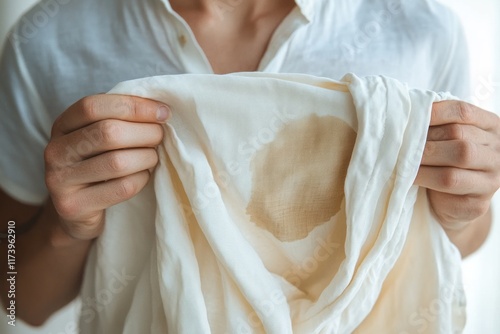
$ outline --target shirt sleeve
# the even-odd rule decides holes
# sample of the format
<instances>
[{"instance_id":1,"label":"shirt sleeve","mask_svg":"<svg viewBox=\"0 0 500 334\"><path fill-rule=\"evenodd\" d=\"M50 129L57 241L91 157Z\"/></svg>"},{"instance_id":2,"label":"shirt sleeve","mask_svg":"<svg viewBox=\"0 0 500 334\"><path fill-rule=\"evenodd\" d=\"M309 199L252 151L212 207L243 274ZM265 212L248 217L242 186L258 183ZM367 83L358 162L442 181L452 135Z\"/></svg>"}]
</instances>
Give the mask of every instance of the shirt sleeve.
<instances>
[{"instance_id":1,"label":"shirt sleeve","mask_svg":"<svg viewBox=\"0 0 500 334\"><path fill-rule=\"evenodd\" d=\"M461 99L468 100L471 94L470 81L470 62L467 42L462 24L460 18L450 8L445 11L441 10L439 16L442 21L443 19L444 30L436 40L435 44L436 56L434 75L432 90L437 91L450 92Z\"/></svg>"},{"instance_id":2,"label":"shirt sleeve","mask_svg":"<svg viewBox=\"0 0 500 334\"><path fill-rule=\"evenodd\" d=\"M22 54L22 46L20 40L13 38L16 32L15 28L10 34L4 45L0 61L0 140L1 144L0 165L0 187L13 198L24 203L37 205L42 203L47 196L48 192L45 185L44 176L44 150L50 136L50 119L45 107L29 74L27 65Z\"/></svg>"}]
</instances>

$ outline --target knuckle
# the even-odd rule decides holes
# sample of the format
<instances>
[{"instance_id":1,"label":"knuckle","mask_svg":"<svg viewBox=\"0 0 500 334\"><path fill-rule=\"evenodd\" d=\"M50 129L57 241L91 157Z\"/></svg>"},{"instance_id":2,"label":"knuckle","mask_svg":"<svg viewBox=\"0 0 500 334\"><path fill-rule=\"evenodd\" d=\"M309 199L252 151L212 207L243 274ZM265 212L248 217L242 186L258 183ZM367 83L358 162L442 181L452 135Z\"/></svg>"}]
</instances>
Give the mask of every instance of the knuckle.
<instances>
[{"instance_id":1,"label":"knuckle","mask_svg":"<svg viewBox=\"0 0 500 334\"><path fill-rule=\"evenodd\" d=\"M456 155L457 161L460 165L464 166L468 166L469 165L475 160L476 156L476 149L475 145L471 142L467 141L458 141L457 144L457 150Z\"/></svg>"},{"instance_id":2,"label":"knuckle","mask_svg":"<svg viewBox=\"0 0 500 334\"><path fill-rule=\"evenodd\" d=\"M110 169L114 172L121 172L127 169L129 163L128 162L127 158L123 154L119 154L122 152L114 152L110 154L109 161L109 165Z\"/></svg>"},{"instance_id":3,"label":"knuckle","mask_svg":"<svg viewBox=\"0 0 500 334\"><path fill-rule=\"evenodd\" d=\"M121 126L119 125L118 121L107 119L109 120L104 120L100 122L99 121L98 130L101 135L102 142L107 146L116 144L120 141L121 135L123 131Z\"/></svg>"},{"instance_id":4,"label":"knuckle","mask_svg":"<svg viewBox=\"0 0 500 334\"><path fill-rule=\"evenodd\" d=\"M57 199L53 199L53 203L56 210L59 215L63 218L68 219L77 216L81 210L80 209L79 204L70 196L65 196Z\"/></svg>"},{"instance_id":5,"label":"knuckle","mask_svg":"<svg viewBox=\"0 0 500 334\"><path fill-rule=\"evenodd\" d=\"M458 124L450 124L448 127L448 138L451 140L464 140L465 138L463 128L464 127Z\"/></svg>"},{"instance_id":6,"label":"knuckle","mask_svg":"<svg viewBox=\"0 0 500 334\"><path fill-rule=\"evenodd\" d=\"M435 153L436 149L436 143L432 141L429 141L425 143L425 145L423 153L424 156L431 156Z\"/></svg>"},{"instance_id":7,"label":"knuckle","mask_svg":"<svg viewBox=\"0 0 500 334\"><path fill-rule=\"evenodd\" d=\"M120 180L118 184L117 192L117 196L122 199L128 199L134 196L138 191L138 185L130 178L125 178L121 180Z\"/></svg>"},{"instance_id":8,"label":"knuckle","mask_svg":"<svg viewBox=\"0 0 500 334\"><path fill-rule=\"evenodd\" d=\"M51 138L55 137L58 132L59 127L61 127L61 119L62 119L61 115L55 119L52 125L52 126L50 134Z\"/></svg>"},{"instance_id":9,"label":"knuckle","mask_svg":"<svg viewBox=\"0 0 500 334\"><path fill-rule=\"evenodd\" d=\"M98 118L98 102L96 97L94 96L88 96L83 98L78 102L79 106L79 109L81 109L85 118L89 120L94 120Z\"/></svg>"},{"instance_id":10,"label":"knuckle","mask_svg":"<svg viewBox=\"0 0 500 334\"><path fill-rule=\"evenodd\" d=\"M456 101L455 103L455 107L457 111L458 115L458 117L461 121L462 122L466 124L472 123L472 122L474 118L474 113L471 107L468 103L461 101Z\"/></svg>"},{"instance_id":11,"label":"knuckle","mask_svg":"<svg viewBox=\"0 0 500 334\"><path fill-rule=\"evenodd\" d=\"M65 179L64 174L65 171L69 166L70 161L61 161L59 148L54 144L49 143L44 151L45 171L45 182L49 190L54 188Z\"/></svg>"},{"instance_id":12,"label":"knuckle","mask_svg":"<svg viewBox=\"0 0 500 334\"><path fill-rule=\"evenodd\" d=\"M60 170L47 170L45 174L45 183L50 193L54 192L57 190L60 183L63 178Z\"/></svg>"},{"instance_id":13,"label":"knuckle","mask_svg":"<svg viewBox=\"0 0 500 334\"><path fill-rule=\"evenodd\" d=\"M126 100L126 102L129 106L129 112L133 114L134 116L138 109L137 99L131 96L127 96L123 98L127 99Z\"/></svg>"},{"instance_id":14,"label":"knuckle","mask_svg":"<svg viewBox=\"0 0 500 334\"><path fill-rule=\"evenodd\" d=\"M49 164L53 163L56 160L58 156L58 150L53 143L50 143L45 147L44 152L44 161Z\"/></svg>"},{"instance_id":15,"label":"knuckle","mask_svg":"<svg viewBox=\"0 0 500 334\"><path fill-rule=\"evenodd\" d=\"M456 188L459 185L460 179L458 171L454 169L448 168L442 175L440 179L441 185L444 189L449 190Z\"/></svg>"},{"instance_id":16,"label":"knuckle","mask_svg":"<svg viewBox=\"0 0 500 334\"><path fill-rule=\"evenodd\" d=\"M136 103L134 98L130 96L122 95L124 96L120 96L115 105L115 111L117 114L117 116L123 117L125 118L133 115L133 114L136 108L135 102Z\"/></svg>"}]
</instances>

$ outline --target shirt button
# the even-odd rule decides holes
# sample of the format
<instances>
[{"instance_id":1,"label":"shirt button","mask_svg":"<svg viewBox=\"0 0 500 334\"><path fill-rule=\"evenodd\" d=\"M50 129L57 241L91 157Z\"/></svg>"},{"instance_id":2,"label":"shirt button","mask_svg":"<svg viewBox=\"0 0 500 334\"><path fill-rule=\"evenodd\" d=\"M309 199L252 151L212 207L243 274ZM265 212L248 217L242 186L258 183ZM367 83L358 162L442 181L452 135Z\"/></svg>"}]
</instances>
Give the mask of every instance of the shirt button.
<instances>
[{"instance_id":1,"label":"shirt button","mask_svg":"<svg viewBox=\"0 0 500 334\"><path fill-rule=\"evenodd\" d=\"M178 36L178 40L181 46L184 47L187 42L187 39L185 35L183 34Z\"/></svg>"}]
</instances>

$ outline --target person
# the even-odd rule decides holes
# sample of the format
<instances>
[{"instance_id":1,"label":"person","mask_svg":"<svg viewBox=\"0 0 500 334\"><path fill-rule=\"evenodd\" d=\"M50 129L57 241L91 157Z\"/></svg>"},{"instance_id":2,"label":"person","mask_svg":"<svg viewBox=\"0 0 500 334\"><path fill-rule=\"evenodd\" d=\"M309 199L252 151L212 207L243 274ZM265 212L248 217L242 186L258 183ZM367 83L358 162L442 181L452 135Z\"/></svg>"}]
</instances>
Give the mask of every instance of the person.
<instances>
[{"instance_id":1,"label":"person","mask_svg":"<svg viewBox=\"0 0 500 334\"><path fill-rule=\"evenodd\" d=\"M16 222L16 262L17 270L16 315L31 325L41 325L56 311L77 296L81 285L86 259L93 242L105 228L105 210L136 195L148 182L158 159L155 148L163 139L162 125L174 110L158 102L135 97L103 94L120 81L154 75L189 73L209 73L222 74L244 71L284 72L304 73L338 79L348 71L362 75L381 74L394 77L417 88L451 92L463 98L468 92L467 52L461 28L455 15L433 0L402 1L398 0L357 1L227 0L112 0L104 2L96 0L43 0L18 22L5 45L0 66L0 100L2 153L0 157L0 193L2 233L10 219ZM491 223L490 200L499 186L500 123L496 115L464 102L448 101L434 104L424 155L415 184L427 188L430 205L451 240L465 257L476 250L486 238ZM3 304L8 303L6 272L2 270L1 286ZM6 268L6 256L1 255L1 267ZM4 241L1 254L7 254Z\"/></svg>"}]
</instances>

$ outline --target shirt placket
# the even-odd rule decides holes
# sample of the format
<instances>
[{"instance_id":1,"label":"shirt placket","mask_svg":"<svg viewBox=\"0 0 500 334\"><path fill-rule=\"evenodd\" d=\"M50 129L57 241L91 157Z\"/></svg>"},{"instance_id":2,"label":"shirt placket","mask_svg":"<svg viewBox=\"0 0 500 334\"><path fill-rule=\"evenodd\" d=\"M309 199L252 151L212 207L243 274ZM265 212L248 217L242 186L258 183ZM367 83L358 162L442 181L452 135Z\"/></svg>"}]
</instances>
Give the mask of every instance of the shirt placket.
<instances>
[{"instance_id":1,"label":"shirt placket","mask_svg":"<svg viewBox=\"0 0 500 334\"><path fill-rule=\"evenodd\" d=\"M295 7L278 27L274 33L264 54L258 66L258 71L276 73L280 72L280 70L286 58L287 51L290 45L293 35L301 28L310 23L310 19L302 13L300 7Z\"/></svg>"},{"instance_id":2,"label":"shirt placket","mask_svg":"<svg viewBox=\"0 0 500 334\"><path fill-rule=\"evenodd\" d=\"M174 55L182 68L186 73L209 74L214 74L213 70L204 52L195 37L191 29L185 20L178 14L174 11L168 1L162 0L167 9L170 19L166 24L167 33L174 45L170 47L176 51Z\"/></svg>"},{"instance_id":3,"label":"shirt placket","mask_svg":"<svg viewBox=\"0 0 500 334\"><path fill-rule=\"evenodd\" d=\"M197 41L193 32L185 20L173 10L170 4L167 0L161 0L164 4L171 18L166 26L167 32L174 44L172 48L176 50L175 56L186 73L215 74L210 63L203 50ZM278 73L286 57L286 52L293 36L300 28L305 26L310 23L312 16L309 11L304 12L303 7L299 1L297 7L293 9L290 13L278 27L274 33L264 54L259 64L257 71Z\"/></svg>"}]
</instances>

